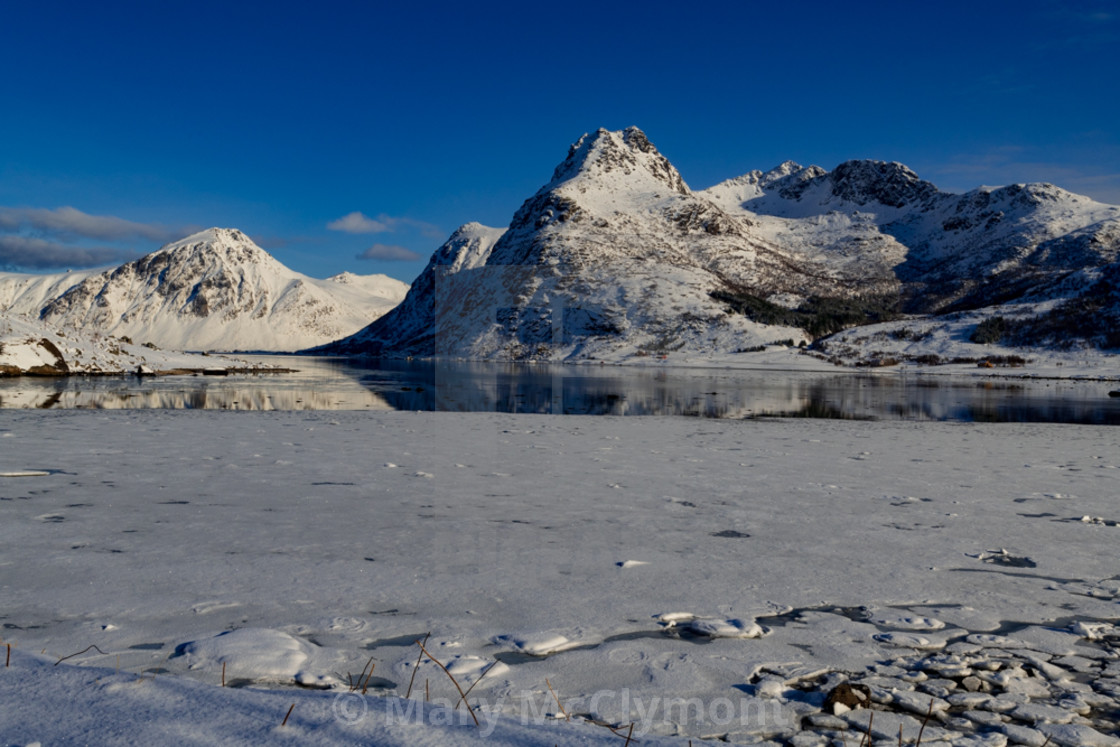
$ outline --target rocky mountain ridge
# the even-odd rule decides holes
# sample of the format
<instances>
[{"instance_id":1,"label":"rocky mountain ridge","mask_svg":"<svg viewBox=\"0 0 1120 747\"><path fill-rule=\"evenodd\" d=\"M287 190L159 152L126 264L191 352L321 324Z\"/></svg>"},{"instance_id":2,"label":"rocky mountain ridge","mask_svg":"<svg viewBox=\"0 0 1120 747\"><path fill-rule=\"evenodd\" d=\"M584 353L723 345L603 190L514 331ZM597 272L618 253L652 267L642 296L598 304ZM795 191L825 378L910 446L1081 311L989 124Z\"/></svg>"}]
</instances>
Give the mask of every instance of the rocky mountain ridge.
<instances>
[{"instance_id":1,"label":"rocky mountain ridge","mask_svg":"<svg viewBox=\"0 0 1120 747\"><path fill-rule=\"evenodd\" d=\"M844 162L831 171L787 162L768 172L756 171L696 192L639 129L601 130L578 139L546 184L520 207L506 229L464 225L438 250L402 305L356 334L316 350L344 354L457 356L470 358L613 359L686 351L731 353L781 340L807 343L845 328L911 315L942 315L988 308L1000 304L1074 298L1099 281L1098 270L1115 263L1120 252L1120 210L1044 183L976 189L962 195L943 192L902 164L868 160Z\"/></svg>"}]
</instances>

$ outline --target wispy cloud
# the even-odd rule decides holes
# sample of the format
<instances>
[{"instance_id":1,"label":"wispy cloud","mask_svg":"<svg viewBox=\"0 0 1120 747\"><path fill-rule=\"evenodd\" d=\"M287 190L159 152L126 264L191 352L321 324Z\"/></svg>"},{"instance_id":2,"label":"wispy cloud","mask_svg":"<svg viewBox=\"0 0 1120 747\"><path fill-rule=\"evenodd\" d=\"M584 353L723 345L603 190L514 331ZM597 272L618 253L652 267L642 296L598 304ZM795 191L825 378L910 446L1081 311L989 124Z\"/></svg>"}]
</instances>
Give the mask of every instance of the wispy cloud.
<instances>
[{"instance_id":1,"label":"wispy cloud","mask_svg":"<svg viewBox=\"0 0 1120 747\"><path fill-rule=\"evenodd\" d=\"M416 230L423 235L432 238L442 238L442 233L438 226L422 221L405 217L394 217L383 213L372 219L359 211L354 211L328 223L327 229L354 234L371 234L395 232L404 229Z\"/></svg>"},{"instance_id":2,"label":"wispy cloud","mask_svg":"<svg viewBox=\"0 0 1120 747\"><path fill-rule=\"evenodd\" d=\"M1115 44L1120 37L1120 13L1115 12L1113 3L1105 2L1089 2L1077 3L1061 2L1051 4L1044 13L1042 17L1049 25L1052 31L1044 40L1035 45L1037 49L1072 49L1096 46L1110 46Z\"/></svg>"},{"instance_id":3,"label":"wispy cloud","mask_svg":"<svg viewBox=\"0 0 1120 747\"><path fill-rule=\"evenodd\" d=\"M356 259L367 260L398 261L415 261L423 259L422 255L404 247L377 243L357 255Z\"/></svg>"},{"instance_id":4,"label":"wispy cloud","mask_svg":"<svg viewBox=\"0 0 1120 747\"><path fill-rule=\"evenodd\" d=\"M1069 155L1068 160L1060 161L1054 160L1054 154L1034 148L1010 144L971 154L959 154L943 162L923 167L919 172L943 189L954 192L964 192L980 186L1000 186L1017 183L1048 182L1067 190L1109 204L1120 205L1120 175L1115 170L1120 152L1113 148L1098 146L1093 138L1095 133L1082 133L1089 145L1062 152Z\"/></svg>"},{"instance_id":5,"label":"wispy cloud","mask_svg":"<svg viewBox=\"0 0 1120 747\"><path fill-rule=\"evenodd\" d=\"M145 242L149 250L154 248L151 244L162 244L198 230L189 226L171 227L155 223L142 223L108 215L93 215L71 207L48 208L0 206L0 267L19 270L44 270L89 267L127 261L142 254L131 247L89 246L93 242L114 244L118 243Z\"/></svg>"},{"instance_id":6,"label":"wispy cloud","mask_svg":"<svg viewBox=\"0 0 1120 747\"><path fill-rule=\"evenodd\" d=\"M92 267L100 265L118 264L135 258L135 254L118 249L106 247L87 248L61 244L44 239L17 235L0 235L0 268L39 270L50 270Z\"/></svg>"},{"instance_id":7,"label":"wispy cloud","mask_svg":"<svg viewBox=\"0 0 1120 747\"><path fill-rule=\"evenodd\" d=\"M169 227L153 223L140 223L112 216L92 215L71 207L62 207L54 209L38 208L17 208L0 206L0 232L10 233L30 231L62 241L72 241L78 239L89 239L103 241L145 240L162 243L182 237L190 232L190 227Z\"/></svg>"}]
</instances>

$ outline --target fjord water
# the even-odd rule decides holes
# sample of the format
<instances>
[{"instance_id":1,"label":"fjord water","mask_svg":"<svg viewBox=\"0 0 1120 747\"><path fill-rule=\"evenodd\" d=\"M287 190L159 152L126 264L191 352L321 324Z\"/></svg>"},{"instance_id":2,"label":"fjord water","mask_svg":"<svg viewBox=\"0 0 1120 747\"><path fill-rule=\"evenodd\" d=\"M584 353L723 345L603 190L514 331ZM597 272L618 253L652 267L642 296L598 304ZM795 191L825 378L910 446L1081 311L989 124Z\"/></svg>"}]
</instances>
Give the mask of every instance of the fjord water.
<instances>
[{"instance_id":1,"label":"fjord water","mask_svg":"<svg viewBox=\"0 0 1120 747\"><path fill-rule=\"evenodd\" d=\"M588 415L676 415L719 418L739 418L772 416L846 419L1044 422L1120 425L1120 400L1107 397L1111 386L1105 382L957 377L928 374L817 373L730 369L694 369L655 365L640 367L461 362L391 361L259 355L252 360L295 370L289 373L222 376L18 378L0 381L0 408L113 409L360 410L470 411Z\"/></svg>"}]
</instances>

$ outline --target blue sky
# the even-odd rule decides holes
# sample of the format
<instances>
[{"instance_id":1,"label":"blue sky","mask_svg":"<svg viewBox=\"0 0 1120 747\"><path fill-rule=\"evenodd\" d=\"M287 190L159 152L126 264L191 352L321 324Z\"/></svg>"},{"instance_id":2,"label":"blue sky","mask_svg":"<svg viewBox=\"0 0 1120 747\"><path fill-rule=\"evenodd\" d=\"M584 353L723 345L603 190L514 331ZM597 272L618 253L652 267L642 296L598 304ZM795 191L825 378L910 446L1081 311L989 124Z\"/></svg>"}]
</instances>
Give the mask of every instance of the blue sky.
<instances>
[{"instance_id":1,"label":"blue sky","mask_svg":"<svg viewBox=\"0 0 1120 747\"><path fill-rule=\"evenodd\" d=\"M830 168L851 157L901 161L946 191L1026 181L1045 181L1120 205L1120 1L775 2L594 4L317 2L298 5L256 2L57 2L5 0L0 35L0 267L43 270L104 264L138 256L195 228L217 225L243 229L289 267L313 276L382 272L410 282L443 239L465 221L505 226L520 203L546 182L570 143L589 130L639 125L695 189L789 159Z\"/></svg>"}]
</instances>

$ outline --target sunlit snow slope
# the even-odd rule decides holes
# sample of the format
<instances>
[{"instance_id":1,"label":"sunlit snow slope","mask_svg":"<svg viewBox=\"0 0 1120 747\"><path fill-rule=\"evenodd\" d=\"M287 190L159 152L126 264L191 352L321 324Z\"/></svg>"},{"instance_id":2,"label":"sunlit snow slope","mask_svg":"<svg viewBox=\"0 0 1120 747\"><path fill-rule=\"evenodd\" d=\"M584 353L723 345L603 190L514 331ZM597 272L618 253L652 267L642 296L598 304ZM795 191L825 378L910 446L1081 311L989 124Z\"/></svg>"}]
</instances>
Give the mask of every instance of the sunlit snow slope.
<instances>
[{"instance_id":1,"label":"sunlit snow slope","mask_svg":"<svg viewBox=\"0 0 1120 747\"><path fill-rule=\"evenodd\" d=\"M0 310L35 317L52 328L84 330L132 338L136 343L150 342L162 348L198 350L296 350L350 334L399 303L409 286L384 275L361 276L345 273L321 281L289 270L237 229L212 228L167 245L152 254L110 270L45 276L0 273Z\"/></svg>"}]
</instances>

